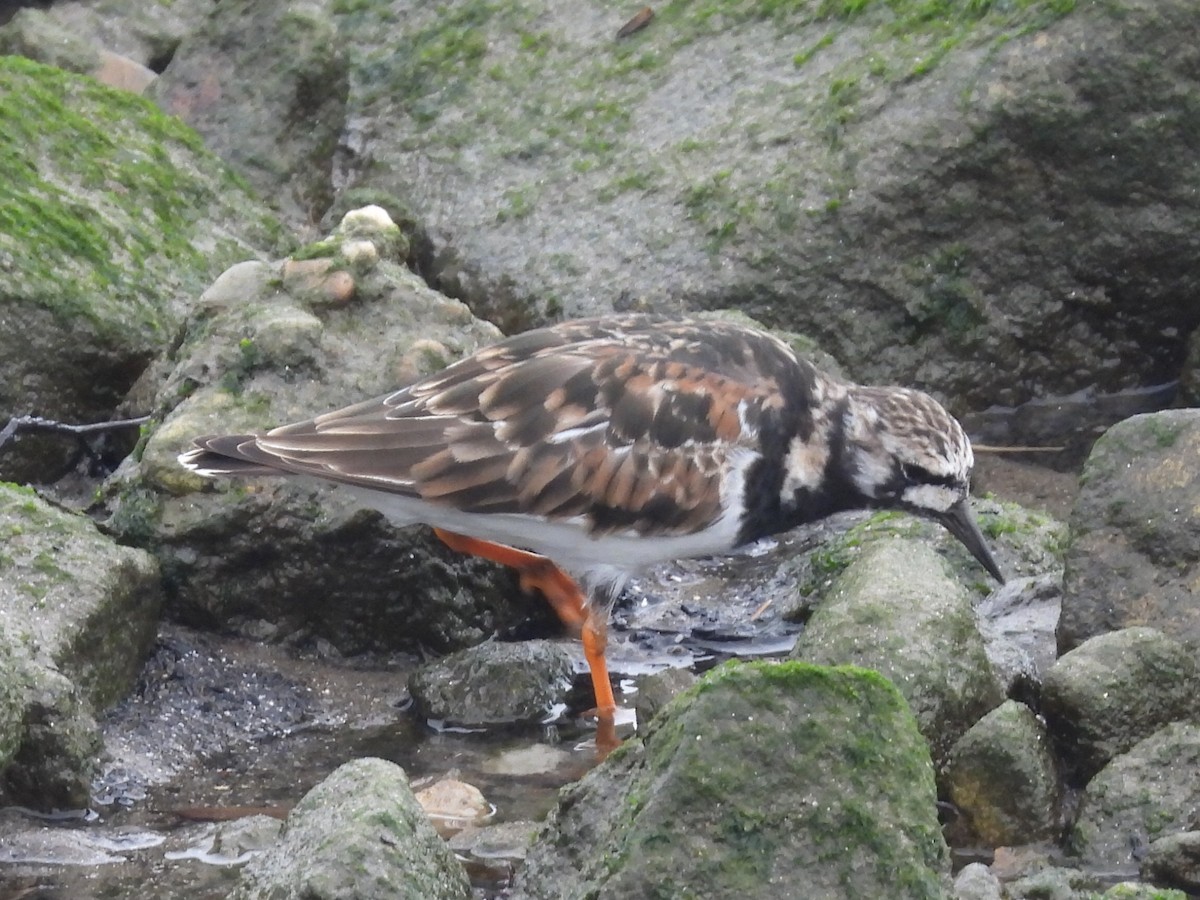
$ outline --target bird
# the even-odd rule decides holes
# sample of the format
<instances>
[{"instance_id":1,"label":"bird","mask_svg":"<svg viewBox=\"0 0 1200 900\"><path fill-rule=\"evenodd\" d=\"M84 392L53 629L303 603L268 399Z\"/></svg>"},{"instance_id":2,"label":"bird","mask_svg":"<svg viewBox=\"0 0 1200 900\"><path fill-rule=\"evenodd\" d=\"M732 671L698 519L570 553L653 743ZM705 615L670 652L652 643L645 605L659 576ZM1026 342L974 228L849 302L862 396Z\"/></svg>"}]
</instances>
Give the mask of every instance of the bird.
<instances>
[{"instance_id":1,"label":"bird","mask_svg":"<svg viewBox=\"0 0 1200 900\"><path fill-rule=\"evenodd\" d=\"M265 432L199 436L179 458L181 465L204 476L302 476L335 483L397 524L428 524L449 547L515 568L523 588L541 591L564 623L581 637L596 700L597 746L615 747L615 704L605 654L611 608L627 579L654 564L682 558L714 556L842 511L879 508L902 510L942 524L1001 584L1005 580L968 506L973 457L970 440L957 420L928 393L908 388L860 385L824 372L775 335L731 320L638 314L613 314L544 326L503 339L389 394Z\"/></svg>"}]
</instances>

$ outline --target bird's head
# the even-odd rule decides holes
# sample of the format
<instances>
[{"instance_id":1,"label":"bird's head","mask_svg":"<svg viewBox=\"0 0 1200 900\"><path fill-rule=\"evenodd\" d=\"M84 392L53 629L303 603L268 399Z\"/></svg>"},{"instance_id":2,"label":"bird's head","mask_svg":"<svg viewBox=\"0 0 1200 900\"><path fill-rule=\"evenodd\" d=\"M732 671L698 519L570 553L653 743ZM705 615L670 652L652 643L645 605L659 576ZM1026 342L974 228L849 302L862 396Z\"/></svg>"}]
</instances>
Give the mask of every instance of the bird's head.
<instances>
[{"instance_id":1,"label":"bird's head","mask_svg":"<svg viewBox=\"0 0 1200 900\"><path fill-rule=\"evenodd\" d=\"M925 393L902 388L854 387L847 398L844 424L846 475L867 506L900 509L940 522L960 541L992 576L1002 583L1004 579L970 511L968 496L974 460L970 442L960 424L935 400Z\"/></svg>"}]
</instances>

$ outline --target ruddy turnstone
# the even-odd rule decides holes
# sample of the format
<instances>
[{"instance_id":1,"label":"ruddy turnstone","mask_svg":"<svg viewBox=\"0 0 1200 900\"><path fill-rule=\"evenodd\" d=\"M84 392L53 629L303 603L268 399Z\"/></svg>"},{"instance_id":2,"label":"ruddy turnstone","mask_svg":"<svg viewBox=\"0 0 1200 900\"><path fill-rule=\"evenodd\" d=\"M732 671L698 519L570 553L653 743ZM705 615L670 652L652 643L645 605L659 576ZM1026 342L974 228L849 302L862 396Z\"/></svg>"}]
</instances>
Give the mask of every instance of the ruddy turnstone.
<instances>
[{"instance_id":1,"label":"ruddy turnstone","mask_svg":"<svg viewBox=\"0 0 1200 900\"><path fill-rule=\"evenodd\" d=\"M967 506L973 451L961 425L934 399L918 390L850 384L822 372L774 336L732 322L624 315L569 322L513 336L388 395L260 434L201 436L179 461L201 475L300 475L336 482L399 523L427 523L450 547L517 568L524 586L541 590L566 624L580 631L592 677L604 740L611 743L614 700L604 655L611 602L633 571L675 558L714 555L839 511L879 506L904 510L942 523L998 581L1004 579Z\"/></svg>"}]
</instances>

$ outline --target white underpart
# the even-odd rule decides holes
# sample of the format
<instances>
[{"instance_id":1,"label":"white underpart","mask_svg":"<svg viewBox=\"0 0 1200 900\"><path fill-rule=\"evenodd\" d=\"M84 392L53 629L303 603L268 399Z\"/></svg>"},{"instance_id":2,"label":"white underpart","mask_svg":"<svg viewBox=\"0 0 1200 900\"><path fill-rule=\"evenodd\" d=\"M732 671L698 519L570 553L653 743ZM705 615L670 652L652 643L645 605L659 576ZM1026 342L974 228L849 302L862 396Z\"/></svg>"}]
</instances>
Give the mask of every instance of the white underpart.
<instances>
[{"instance_id":1,"label":"white underpart","mask_svg":"<svg viewBox=\"0 0 1200 900\"><path fill-rule=\"evenodd\" d=\"M906 488L900 498L906 503L918 508L938 512L946 512L963 499L963 495L958 490L942 485L922 484Z\"/></svg>"},{"instance_id":2,"label":"white underpart","mask_svg":"<svg viewBox=\"0 0 1200 900\"><path fill-rule=\"evenodd\" d=\"M708 527L696 534L673 536L643 536L632 530L593 537L587 533L587 521L582 517L554 520L524 514L472 513L423 501L418 498L343 484L340 489L354 495L360 502L383 513L396 526L422 523L483 540L519 547L545 556L591 588L618 588L629 575L652 565L673 559L724 554L735 545L739 530L746 471L760 456L750 449L738 449L733 454L721 487L723 515Z\"/></svg>"}]
</instances>

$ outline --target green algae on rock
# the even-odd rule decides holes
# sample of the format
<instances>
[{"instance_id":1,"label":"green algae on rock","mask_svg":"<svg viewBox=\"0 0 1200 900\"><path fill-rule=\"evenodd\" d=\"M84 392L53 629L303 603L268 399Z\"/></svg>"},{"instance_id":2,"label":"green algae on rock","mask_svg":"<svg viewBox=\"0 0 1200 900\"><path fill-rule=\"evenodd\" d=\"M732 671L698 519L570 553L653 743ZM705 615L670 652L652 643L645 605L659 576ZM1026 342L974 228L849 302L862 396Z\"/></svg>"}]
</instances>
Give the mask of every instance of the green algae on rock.
<instances>
[{"instance_id":1,"label":"green algae on rock","mask_svg":"<svg viewBox=\"0 0 1200 900\"><path fill-rule=\"evenodd\" d=\"M232 261L275 249L281 242L278 223L249 193L242 181L201 145L198 135L142 98L103 87L91 79L15 57L0 57L0 271L5 278L0 294L0 408L79 421L106 418L150 361L174 341L186 302ZM7 448L2 471L7 477L38 481L55 477L63 455L45 452L45 441L33 438Z\"/></svg>"},{"instance_id":2,"label":"green algae on rock","mask_svg":"<svg viewBox=\"0 0 1200 900\"><path fill-rule=\"evenodd\" d=\"M609 897L771 896L938 898L948 896L948 854L936 820L933 772L926 746L901 695L879 674L851 667L825 668L797 662L726 664L672 700L643 734L626 742L601 766L565 790L515 886L515 898L603 895Z\"/></svg>"}]
</instances>

